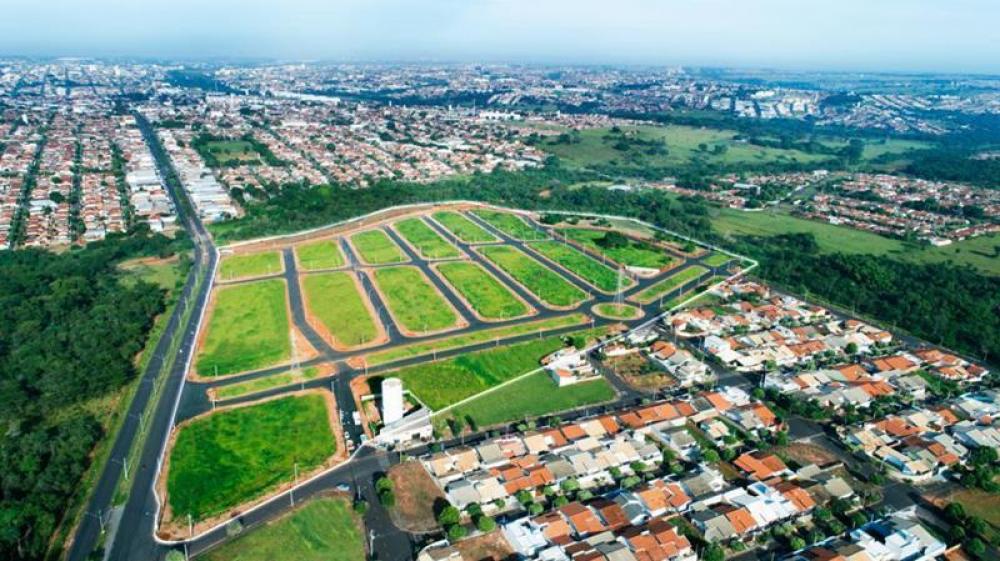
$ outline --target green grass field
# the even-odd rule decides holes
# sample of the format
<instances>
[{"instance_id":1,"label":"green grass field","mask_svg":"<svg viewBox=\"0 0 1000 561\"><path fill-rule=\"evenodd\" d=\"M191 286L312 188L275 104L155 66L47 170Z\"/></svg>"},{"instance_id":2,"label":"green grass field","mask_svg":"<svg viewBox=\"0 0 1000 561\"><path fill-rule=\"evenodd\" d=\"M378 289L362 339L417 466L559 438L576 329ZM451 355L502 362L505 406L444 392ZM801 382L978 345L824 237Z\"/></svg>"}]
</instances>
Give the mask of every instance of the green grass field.
<instances>
[{"instance_id":1,"label":"green grass field","mask_svg":"<svg viewBox=\"0 0 1000 561\"><path fill-rule=\"evenodd\" d=\"M435 331L454 326L458 320L455 312L418 269L414 267L402 266L374 269L373 277L395 318L403 328L412 332L426 332Z\"/></svg>"},{"instance_id":2,"label":"green grass field","mask_svg":"<svg viewBox=\"0 0 1000 561\"><path fill-rule=\"evenodd\" d=\"M300 245L295 247L295 251L299 265L304 270L309 271L325 269L331 269L343 266L345 261L337 240L322 240Z\"/></svg>"},{"instance_id":3,"label":"green grass field","mask_svg":"<svg viewBox=\"0 0 1000 561\"><path fill-rule=\"evenodd\" d=\"M250 380L216 387L215 391L216 399L225 400L263 392L275 388L287 386L316 378L319 374L319 367L309 367L298 371L290 371L264 376Z\"/></svg>"},{"instance_id":4,"label":"green grass field","mask_svg":"<svg viewBox=\"0 0 1000 561\"><path fill-rule=\"evenodd\" d=\"M596 305L594 309L599 314L609 318L626 320L636 318L640 316L641 312L639 308L627 304L617 305L613 303L602 303Z\"/></svg>"},{"instance_id":5,"label":"green grass field","mask_svg":"<svg viewBox=\"0 0 1000 561\"><path fill-rule=\"evenodd\" d=\"M529 312L528 307L509 290L479 264L473 262L461 261L440 264L437 269L445 278L465 299L480 316L487 319L509 319L521 316Z\"/></svg>"},{"instance_id":6,"label":"green grass field","mask_svg":"<svg viewBox=\"0 0 1000 561\"><path fill-rule=\"evenodd\" d=\"M734 258L731 257L723 253L719 252L712 252L711 254L702 260L703 263L711 267L720 267L726 264Z\"/></svg>"},{"instance_id":7,"label":"green grass field","mask_svg":"<svg viewBox=\"0 0 1000 561\"><path fill-rule=\"evenodd\" d=\"M497 238L478 225L474 223L466 217L458 213L449 211L441 211L433 214L433 218L448 230L460 240L466 243L480 243L497 241Z\"/></svg>"},{"instance_id":8,"label":"green grass field","mask_svg":"<svg viewBox=\"0 0 1000 561\"><path fill-rule=\"evenodd\" d=\"M586 299L586 294L540 263L519 250L509 246L486 246L481 249L483 255L515 279L544 302L552 306L561 307L575 306Z\"/></svg>"},{"instance_id":9,"label":"green grass field","mask_svg":"<svg viewBox=\"0 0 1000 561\"><path fill-rule=\"evenodd\" d=\"M660 269L672 263L675 259L672 255L650 244L630 239L628 245L605 248L598 242L604 237L605 232L601 230L574 228L567 228L559 231L569 238L576 241L618 263L627 266Z\"/></svg>"},{"instance_id":10,"label":"green grass field","mask_svg":"<svg viewBox=\"0 0 1000 561\"><path fill-rule=\"evenodd\" d=\"M274 279L217 288L215 307L208 321L203 345L196 360L197 372L203 376L223 375L258 369L280 363L289 359L291 355L290 328L287 310L284 281Z\"/></svg>"},{"instance_id":11,"label":"green grass field","mask_svg":"<svg viewBox=\"0 0 1000 561\"><path fill-rule=\"evenodd\" d=\"M376 265L398 263L405 261L406 257L400 248L381 230L368 230L351 236L352 245L359 252L361 260L370 265Z\"/></svg>"},{"instance_id":12,"label":"green grass field","mask_svg":"<svg viewBox=\"0 0 1000 561\"><path fill-rule=\"evenodd\" d=\"M242 163L251 164L256 164L260 162L259 154L251 143L243 140L218 140L205 143L204 150L212 154L219 162L224 162L236 160Z\"/></svg>"},{"instance_id":13,"label":"green grass field","mask_svg":"<svg viewBox=\"0 0 1000 561\"><path fill-rule=\"evenodd\" d=\"M437 410L481 392L491 387L540 367L539 359L564 346L562 337L547 337L540 339L468 354L445 360L420 364L404 368L387 375L401 378L405 386L421 401L433 410Z\"/></svg>"},{"instance_id":14,"label":"green grass field","mask_svg":"<svg viewBox=\"0 0 1000 561\"><path fill-rule=\"evenodd\" d=\"M141 281L147 282L156 285L165 290L172 291L176 289L182 279L181 267L176 259L162 260L155 262L147 262L141 258L123 262L118 265L118 269L123 272L122 279L123 284L130 287Z\"/></svg>"},{"instance_id":15,"label":"green grass field","mask_svg":"<svg viewBox=\"0 0 1000 561\"><path fill-rule=\"evenodd\" d=\"M617 291L619 276L618 272L574 248L561 242L551 241L531 243L530 247L572 272L587 282L601 290L609 293ZM635 283L631 278L623 276L622 288L627 288Z\"/></svg>"},{"instance_id":16,"label":"green grass field","mask_svg":"<svg viewBox=\"0 0 1000 561\"><path fill-rule=\"evenodd\" d=\"M220 266L219 275L222 280L234 280L280 273L283 269L280 252L275 251L247 254L237 254L223 257Z\"/></svg>"},{"instance_id":17,"label":"green grass field","mask_svg":"<svg viewBox=\"0 0 1000 561\"><path fill-rule=\"evenodd\" d=\"M170 455L167 483L169 503L175 518L182 519L190 514L195 521L221 513L238 505L261 496L277 484L292 479L296 462L301 474L321 464L335 452L335 441L328 418L328 407L322 395L310 395L286 397L250 406L221 411L195 420L181 427Z\"/></svg>"},{"instance_id":18,"label":"green grass field","mask_svg":"<svg viewBox=\"0 0 1000 561\"><path fill-rule=\"evenodd\" d=\"M369 365L373 366L419 356L429 355L436 351L440 351L459 348L527 334L534 334L581 324L586 320L586 316L582 314L570 314L548 319L482 330L436 339L431 341L398 346L368 355L366 359Z\"/></svg>"},{"instance_id":19,"label":"green grass field","mask_svg":"<svg viewBox=\"0 0 1000 561\"><path fill-rule=\"evenodd\" d=\"M538 372L451 410L446 415L464 419L468 417L473 419L478 426L482 427L515 421L521 419L551 414L592 404L610 401L615 398L616 394L608 382L602 378L559 388L552 380L548 372ZM538 396L546 396L540 400Z\"/></svg>"},{"instance_id":20,"label":"green grass field","mask_svg":"<svg viewBox=\"0 0 1000 561\"><path fill-rule=\"evenodd\" d=\"M435 231L419 218L408 218L395 223L395 228L409 243L413 245L421 256L426 259L440 259L457 257L461 254L456 247L446 241Z\"/></svg>"},{"instance_id":21,"label":"green grass field","mask_svg":"<svg viewBox=\"0 0 1000 561\"><path fill-rule=\"evenodd\" d=\"M354 274L346 272L330 272L304 276L302 281L306 303L310 312L317 318L336 340L345 346L362 345L375 339L379 332L356 284Z\"/></svg>"},{"instance_id":22,"label":"green grass field","mask_svg":"<svg viewBox=\"0 0 1000 561\"><path fill-rule=\"evenodd\" d=\"M290 514L260 528L255 529L200 556L199 561L273 561L279 559L286 559L298 561L359 561L365 558L365 537L359 527L360 522L347 500L340 498L320 498L311 500L298 508Z\"/></svg>"},{"instance_id":23,"label":"green grass field","mask_svg":"<svg viewBox=\"0 0 1000 561\"><path fill-rule=\"evenodd\" d=\"M699 265L694 265L673 274L634 295L634 300L643 304L647 304L677 288L697 278L708 271L708 269Z\"/></svg>"},{"instance_id":24,"label":"green grass field","mask_svg":"<svg viewBox=\"0 0 1000 561\"><path fill-rule=\"evenodd\" d=\"M533 228L520 217L512 213L486 210L473 210L472 212L477 216L510 237L519 240L526 241L544 239L547 237L544 233Z\"/></svg>"}]
</instances>

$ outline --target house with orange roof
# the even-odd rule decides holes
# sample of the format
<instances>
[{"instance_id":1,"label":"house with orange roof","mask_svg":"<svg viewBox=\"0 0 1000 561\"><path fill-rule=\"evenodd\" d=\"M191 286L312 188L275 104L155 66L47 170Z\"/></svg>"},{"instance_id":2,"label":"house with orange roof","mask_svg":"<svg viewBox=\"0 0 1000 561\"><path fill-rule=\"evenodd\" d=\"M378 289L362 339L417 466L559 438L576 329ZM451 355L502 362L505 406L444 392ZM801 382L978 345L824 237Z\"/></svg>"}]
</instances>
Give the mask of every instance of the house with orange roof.
<instances>
[{"instance_id":1,"label":"house with orange roof","mask_svg":"<svg viewBox=\"0 0 1000 561\"><path fill-rule=\"evenodd\" d=\"M751 478L761 481L790 472L788 468L778 456L758 451L757 452L745 453L735 459L733 463Z\"/></svg>"}]
</instances>

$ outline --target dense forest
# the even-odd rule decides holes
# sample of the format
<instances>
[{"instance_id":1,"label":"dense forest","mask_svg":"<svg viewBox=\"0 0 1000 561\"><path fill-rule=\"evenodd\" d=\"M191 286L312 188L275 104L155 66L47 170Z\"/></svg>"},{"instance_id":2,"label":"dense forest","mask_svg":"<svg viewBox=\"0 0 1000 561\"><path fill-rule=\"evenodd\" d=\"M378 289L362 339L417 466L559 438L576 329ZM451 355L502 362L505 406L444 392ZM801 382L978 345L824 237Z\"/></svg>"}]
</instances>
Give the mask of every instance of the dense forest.
<instances>
[{"instance_id":1,"label":"dense forest","mask_svg":"<svg viewBox=\"0 0 1000 561\"><path fill-rule=\"evenodd\" d=\"M42 559L90 461L91 453L104 434L99 415L111 412L94 411L82 405L118 390L137 375L133 360L143 347L156 315L163 311L165 296L161 288L143 282L123 284L115 264L128 257L170 254L187 242L182 238L175 241L140 228L134 234L109 236L108 240L61 254L32 249L0 254L0 456L0 560Z\"/></svg>"}]
</instances>

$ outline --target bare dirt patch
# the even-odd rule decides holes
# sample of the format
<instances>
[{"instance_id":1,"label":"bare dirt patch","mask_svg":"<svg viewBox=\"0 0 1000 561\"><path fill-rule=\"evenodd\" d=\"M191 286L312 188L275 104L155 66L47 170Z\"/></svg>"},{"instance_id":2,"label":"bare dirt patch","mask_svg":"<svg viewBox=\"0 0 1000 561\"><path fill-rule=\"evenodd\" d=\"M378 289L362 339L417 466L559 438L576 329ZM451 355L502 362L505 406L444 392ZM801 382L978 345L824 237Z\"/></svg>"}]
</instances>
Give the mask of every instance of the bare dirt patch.
<instances>
[{"instance_id":1,"label":"bare dirt patch","mask_svg":"<svg viewBox=\"0 0 1000 561\"><path fill-rule=\"evenodd\" d=\"M444 495L420 462L413 460L389 468L388 475L395 485L396 499L396 506L391 512L393 522L400 528L408 532L423 533L436 531L440 528L435 519L434 506L437 501L444 500Z\"/></svg>"},{"instance_id":2,"label":"bare dirt patch","mask_svg":"<svg viewBox=\"0 0 1000 561\"><path fill-rule=\"evenodd\" d=\"M517 559L513 549L498 529L493 532L457 542L455 546L462 553L462 559L473 561L512 561Z\"/></svg>"},{"instance_id":3,"label":"bare dirt patch","mask_svg":"<svg viewBox=\"0 0 1000 561\"><path fill-rule=\"evenodd\" d=\"M802 465L814 464L821 467L834 464L840 461L834 454L820 446L808 443L799 442L795 442L779 448L776 451L786 455L791 459Z\"/></svg>"},{"instance_id":4,"label":"bare dirt patch","mask_svg":"<svg viewBox=\"0 0 1000 561\"><path fill-rule=\"evenodd\" d=\"M635 388L648 391L677 385L676 380L667 373L657 368L646 358L640 354L634 354L611 358L605 361L606 365L622 378L626 383Z\"/></svg>"}]
</instances>

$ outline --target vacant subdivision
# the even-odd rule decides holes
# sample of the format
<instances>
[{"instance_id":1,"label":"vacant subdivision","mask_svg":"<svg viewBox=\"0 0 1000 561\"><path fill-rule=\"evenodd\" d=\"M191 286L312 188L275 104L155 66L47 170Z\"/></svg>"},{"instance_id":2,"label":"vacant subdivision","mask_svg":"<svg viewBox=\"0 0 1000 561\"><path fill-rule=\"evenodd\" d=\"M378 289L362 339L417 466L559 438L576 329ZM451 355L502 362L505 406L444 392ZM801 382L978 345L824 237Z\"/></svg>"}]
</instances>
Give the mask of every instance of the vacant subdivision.
<instances>
[{"instance_id":1,"label":"vacant subdivision","mask_svg":"<svg viewBox=\"0 0 1000 561\"><path fill-rule=\"evenodd\" d=\"M305 271L311 271L337 268L343 266L345 261L338 240L321 240L319 241L299 245L294 248L299 268Z\"/></svg>"},{"instance_id":2,"label":"vacant subdivision","mask_svg":"<svg viewBox=\"0 0 1000 561\"><path fill-rule=\"evenodd\" d=\"M485 243L499 241L496 237L466 217L456 212L450 211L441 211L433 213L433 218L462 242L473 244L478 243Z\"/></svg>"},{"instance_id":3,"label":"vacant subdivision","mask_svg":"<svg viewBox=\"0 0 1000 561\"><path fill-rule=\"evenodd\" d=\"M341 272L319 273L303 276L301 280L307 313L313 326L328 338L333 346L343 349L363 346L384 341L386 337L380 325L374 319L374 314L371 305L363 294L363 290L354 272Z\"/></svg>"},{"instance_id":4,"label":"vacant subdivision","mask_svg":"<svg viewBox=\"0 0 1000 561\"><path fill-rule=\"evenodd\" d=\"M365 264L372 265L394 264L404 262L407 258L395 242L391 240L387 234L381 230L369 230L355 234L350 238L352 246L357 252L359 257Z\"/></svg>"},{"instance_id":5,"label":"vacant subdivision","mask_svg":"<svg viewBox=\"0 0 1000 561\"><path fill-rule=\"evenodd\" d=\"M209 397L214 401L223 401L261 393L274 389L303 383L314 379L322 375L327 375L333 371L332 365L324 365L323 367L313 366L253 378L249 380L218 386L208 390Z\"/></svg>"},{"instance_id":6,"label":"vacant subdivision","mask_svg":"<svg viewBox=\"0 0 1000 561\"><path fill-rule=\"evenodd\" d=\"M472 213L506 235L514 239L522 241L540 240L547 238L546 234L534 228L522 218L512 213L488 210L474 210Z\"/></svg>"},{"instance_id":7,"label":"vacant subdivision","mask_svg":"<svg viewBox=\"0 0 1000 561\"><path fill-rule=\"evenodd\" d=\"M296 473L303 475L330 461L338 448L332 424L335 416L330 395L320 390L312 390L250 405L218 410L187 421L177 427L166 470L167 512L164 523L175 521L186 528L188 514L196 522L226 513L231 509L260 498L281 484L292 482Z\"/></svg>"},{"instance_id":8,"label":"vacant subdivision","mask_svg":"<svg viewBox=\"0 0 1000 561\"><path fill-rule=\"evenodd\" d=\"M621 275L615 270L586 255L573 247L563 243L554 241L531 243L530 247L556 263L560 265L599 290L606 293L615 293L619 288L619 277L621 277L621 289L627 288L635 283L628 275Z\"/></svg>"},{"instance_id":9,"label":"vacant subdivision","mask_svg":"<svg viewBox=\"0 0 1000 561\"><path fill-rule=\"evenodd\" d=\"M508 246L497 245L484 247L480 249L481 254L488 259L550 307L561 308L568 308L576 306L588 298L586 294L551 270L518 249Z\"/></svg>"},{"instance_id":10,"label":"vacant subdivision","mask_svg":"<svg viewBox=\"0 0 1000 561\"><path fill-rule=\"evenodd\" d=\"M195 366L198 374L202 376L219 376L254 370L281 363L290 359L292 348L292 338L289 321L285 282L279 279L272 279L217 288L209 308L209 319L201 339Z\"/></svg>"},{"instance_id":11,"label":"vacant subdivision","mask_svg":"<svg viewBox=\"0 0 1000 561\"><path fill-rule=\"evenodd\" d=\"M575 228L559 229L559 233L601 255L605 256L609 259L624 266L658 270L672 265L677 259L666 251L650 243L627 238L623 241L616 236L607 239L608 231L601 230Z\"/></svg>"},{"instance_id":12,"label":"vacant subdivision","mask_svg":"<svg viewBox=\"0 0 1000 561\"><path fill-rule=\"evenodd\" d=\"M460 253L457 248L443 238L420 218L415 217L402 220L393 224L395 229L416 251L423 259L431 260L436 259L445 259L458 257Z\"/></svg>"},{"instance_id":13,"label":"vacant subdivision","mask_svg":"<svg viewBox=\"0 0 1000 561\"><path fill-rule=\"evenodd\" d=\"M708 269L699 265L693 265L673 274L636 294L629 299L642 304L648 304L678 288L698 278L708 272Z\"/></svg>"},{"instance_id":14,"label":"vacant subdivision","mask_svg":"<svg viewBox=\"0 0 1000 561\"><path fill-rule=\"evenodd\" d=\"M283 267L280 254L277 250L259 253L241 254L236 254L223 257L219 270L219 279L224 281L240 280L282 273Z\"/></svg>"},{"instance_id":15,"label":"vacant subdivision","mask_svg":"<svg viewBox=\"0 0 1000 561\"><path fill-rule=\"evenodd\" d=\"M460 261L439 264L436 268L461 295L478 316L487 320L506 320L526 315L531 309L478 263L466 261Z\"/></svg>"},{"instance_id":16,"label":"vacant subdivision","mask_svg":"<svg viewBox=\"0 0 1000 561\"><path fill-rule=\"evenodd\" d=\"M374 269L371 275L393 318L400 328L410 333L430 333L456 327L460 319L457 313L420 270L411 266L400 266Z\"/></svg>"}]
</instances>

